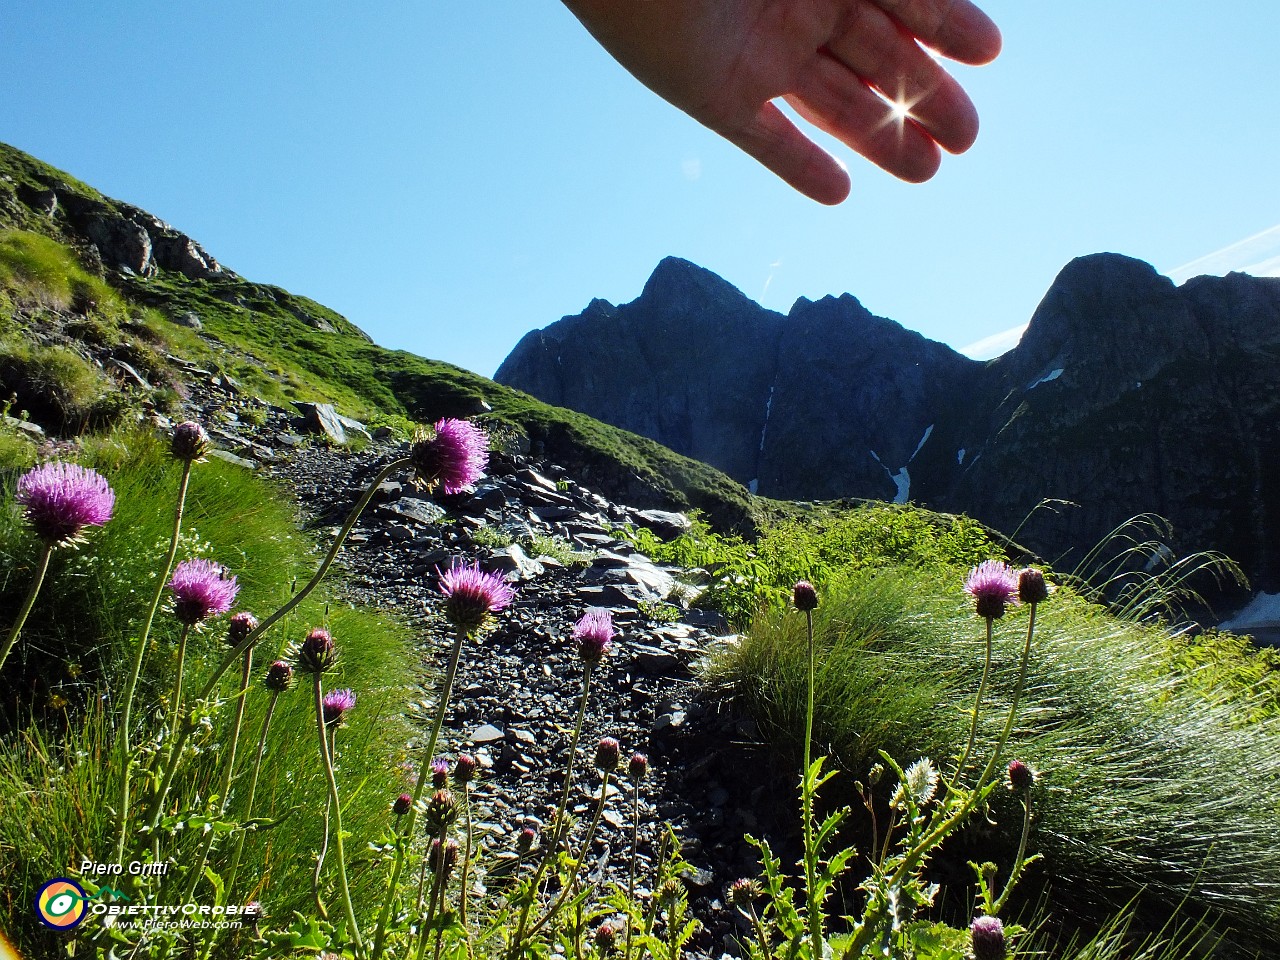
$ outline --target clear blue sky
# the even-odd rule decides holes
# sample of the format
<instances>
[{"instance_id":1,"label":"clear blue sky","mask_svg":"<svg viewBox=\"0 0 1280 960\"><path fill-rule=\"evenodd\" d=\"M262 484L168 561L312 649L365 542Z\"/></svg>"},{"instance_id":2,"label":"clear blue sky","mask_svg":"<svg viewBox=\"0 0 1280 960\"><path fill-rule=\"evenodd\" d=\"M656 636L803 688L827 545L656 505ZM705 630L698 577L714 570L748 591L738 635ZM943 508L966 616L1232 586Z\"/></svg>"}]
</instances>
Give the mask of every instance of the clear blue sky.
<instances>
[{"instance_id":1,"label":"clear blue sky","mask_svg":"<svg viewBox=\"0 0 1280 960\"><path fill-rule=\"evenodd\" d=\"M991 67L955 69L978 103L983 129L976 146L925 185L903 185L841 148L854 180L853 197L839 208L817 206L643 88L603 53L556 0L449 3L399 0L355 6L330 0L104 3L99 0L5 0L0 27L0 138L176 225L241 275L313 297L345 314L380 342L490 374L524 332L580 310L593 298L632 300L659 259L674 254L705 265L772 309L786 310L797 297L852 292L871 310L959 348L1024 323L1059 269L1074 256L1108 249L1139 257L1168 272L1203 258L1202 273L1246 266L1280 275L1280 110L1280 3L1235 0L1222 3L993 0L983 5L1005 32L1005 52Z\"/></svg>"}]
</instances>

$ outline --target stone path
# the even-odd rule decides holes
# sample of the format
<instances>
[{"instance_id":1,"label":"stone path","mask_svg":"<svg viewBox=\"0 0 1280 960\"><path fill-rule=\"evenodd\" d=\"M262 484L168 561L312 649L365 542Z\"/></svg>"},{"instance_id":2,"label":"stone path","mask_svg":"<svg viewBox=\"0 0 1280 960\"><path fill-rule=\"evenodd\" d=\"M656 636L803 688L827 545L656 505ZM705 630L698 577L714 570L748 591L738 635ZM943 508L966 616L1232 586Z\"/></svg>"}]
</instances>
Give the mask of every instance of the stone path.
<instances>
[{"instance_id":1,"label":"stone path","mask_svg":"<svg viewBox=\"0 0 1280 960\"><path fill-rule=\"evenodd\" d=\"M457 560L504 572L517 588L517 600L479 641L465 647L438 754L472 752L484 771L474 790L477 822L491 851L505 857L523 826L539 826L551 819L558 797L584 671L570 638L573 622L591 605L610 608L621 636L594 675L577 768L572 809L581 818L589 817L599 779L589 767L596 741L606 735L620 740L625 758L638 749L650 757L651 773L641 790L639 875L644 885L665 823L675 826L691 868L686 877L691 909L704 925L692 946L701 955L720 956L740 932L737 913L725 905L726 884L754 870L754 852L742 839L744 832L771 833L794 818L791 779L756 742L753 724L732 717L725 706L702 694L693 667L711 644L733 641L719 617L683 606L697 591L696 574L652 563L614 533L625 525L647 526L663 537L675 536L688 521L680 515L630 509L582 487L553 464L495 453L487 476L471 494L430 498L403 478L383 483L339 557L350 599L398 613L421 630L417 654L428 671L442 667L451 635L438 610L437 571ZM357 453L302 441L303 422L273 407L251 420L228 421L226 414L238 401L234 383L202 381L196 407L225 456L253 467L290 490L323 543L331 536L382 464L405 450L385 439ZM610 802L591 854L589 870L602 881L624 882L630 861L630 788L623 778L622 792ZM425 686L405 708L425 726L434 711L432 688ZM679 618L662 624L650 616L660 609Z\"/></svg>"}]
</instances>

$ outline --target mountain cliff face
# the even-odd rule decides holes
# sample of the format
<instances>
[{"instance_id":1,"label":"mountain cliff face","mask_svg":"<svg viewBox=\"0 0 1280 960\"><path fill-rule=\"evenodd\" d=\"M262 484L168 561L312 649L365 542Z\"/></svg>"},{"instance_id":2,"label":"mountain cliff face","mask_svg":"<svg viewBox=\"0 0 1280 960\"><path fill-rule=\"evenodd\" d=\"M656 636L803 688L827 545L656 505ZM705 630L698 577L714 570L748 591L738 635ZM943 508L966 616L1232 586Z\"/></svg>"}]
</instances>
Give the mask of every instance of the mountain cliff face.
<instances>
[{"instance_id":1,"label":"mountain cliff face","mask_svg":"<svg viewBox=\"0 0 1280 960\"><path fill-rule=\"evenodd\" d=\"M1279 584L1280 482L1269 467L1280 460L1280 281L1239 275L1200 277L1177 288L1147 264L1112 253L1078 258L1064 268L1044 298L1017 348L994 361L978 363L866 310L850 295L798 301L786 316L763 309L710 272L676 259L663 260L638 299L618 307L596 299L585 311L525 336L498 370L497 381L645 435L719 468L763 495L789 499L862 497L913 502L968 514L1011 531L1046 497L1070 501L1077 506L1037 511L1018 537L1051 560L1087 548L1128 517L1152 511L1173 521L1178 549L1219 549L1240 561L1264 589Z\"/></svg>"}]
</instances>

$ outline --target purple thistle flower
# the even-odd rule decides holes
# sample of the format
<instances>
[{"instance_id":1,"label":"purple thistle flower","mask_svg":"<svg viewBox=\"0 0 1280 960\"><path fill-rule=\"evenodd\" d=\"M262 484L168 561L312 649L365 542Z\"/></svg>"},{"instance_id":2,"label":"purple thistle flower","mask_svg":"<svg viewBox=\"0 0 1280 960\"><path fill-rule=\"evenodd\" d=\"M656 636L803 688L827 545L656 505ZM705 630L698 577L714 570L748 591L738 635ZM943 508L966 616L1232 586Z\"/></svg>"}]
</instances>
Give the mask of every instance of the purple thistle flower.
<instances>
[{"instance_id":1,"label":"purple thistle flower","mask_svg":"<svg viewBox=\"0 0 1280 960\"><path fill-rule=\"evenodd\" d=\"M449 775L449 764L446 758L436 758L431 763L432 786L436 789L440 789L444 788L448 785Z\"/></svg>"},{"instance_id":2,"label":"purple thistle flower","mask_svg":"<svg viewBox=\"0 0 1280 960\"><path fill-rule=\"evenodd\" d=\"M1005 936L1002 923L997 917L983 916L975 919L971 926L971 937L974 960L1004 960L1006 953Z\"/></svg>"},{"instance_id":3,"label":"purple thistle flower","mask_svg":"<svg viewBox=\"0 0 1280 960\"><path fill-rule=\"evenodd\" d=\"M115 496L106 479L95 471L75 464L54 462L40 465L22 475L18 480L15 499L24 509L25 517L41 540L52 547L67 545L78 540L84 527L89 525L100 526L109 520L113 511Z\"/></svg>"},{"instance_id":4,"label":"purple thistle flower","mask_svg":"<svg viewBox=\"0 0 1280 960\"><path fill-rule=\"evenodd\" d=\"M337 650L329 632L321 628L315 628L310 631L297 650L297 664L299 669L307 673L318 674L326 672L337 664Z\"/></svg>"},{"instance_id":5,"label":"purple thistle flower","mask_svg":"<svg viewBox=\"0 0 1280 960\"><path fill-rule=\"evenodd\" d=\"M965 591L975 598L976 611L979 616L989 619L995 619L1004 616L1006 604L1017 603L1018 583L1017 577L1007 564L996 560L986 560L971 570L965 584Z\"/></svg>"},{"instance_id":6,"label":"purple thistle flower","mask_svg":"<svg viewBox=\"0 0 1280 960\"><path fill-rule=\"evenodd\" d=\"M474 780L478 767L478 763L475 757L469 754L460 754L455 761L454 775L455 783L460 786L464 786Z\"/></svg>"},{"instance_id":7,"label":"purple thistle flower","mask_svg":"<svg viewBox=\"0 0 1280 960\"><path fill-rule=\"evenodd\" d=\"M492 614L504 609L513 601L515 594L511 586L507 584L501 575L482 571L478 564L462 565L456 563L440 574L440 588L445 597L444 614L457 629L471 634L481 628Z\"/></svg>"},{"instance_id":8,"label":"purple thistle flower","mask_svg":"<svg viewBox=\"0 0 1280 960\"><path fill-rule=\"evenodd\" d=\"M483 474L488 464L488 437L484 431L469 421L446 417L436 422L431 433L415 440L409 454L417 479L430 489L439 486L445 494L454 494L470 488Z\"/></svg>"},{"instance_id":9,"label":"purple thistle flower","mask_svg":"<svg viewBox=\"0 0 1280 960\"><path fill-rule=\"evenodd\" d=\"M538 833L533 827L525 826L517 836L516 844L518 849L522 852L526 852L532 848L537 839Z\"/></svg>"},{"instance_id":10,"label":"purple thistle flower","mask_svg":"<svg viewBox=\"0 0 1280 960\"><path fill-rule=\"evenodd\" d=\"M573 638L577 642L579 655L586 664L598 664L609 650L615 634L611 613L608 609L592 607L588 609L576 623L573 629Z\"/></svg>"},{"instance_id":11,"label":"purple thistle flower","mask_svg":"<svg viewBox=\"0 0 1280 960\"><path fill-rule=\"evenodd\" d=\"M274 661L268 669L263 680L265 686L274 693L285 692L291 684L293 676L293 668L285 661Z\"/></svg>"},{"instance_id":12,"label":"purple thistle flower","mask_svg":"<svg viewBox=\"0 0 1280 960\"><path fill-rule=\"evenodd\" d=\"M193 421L187 421L177 425L174 429L171 439L171 453L174 458L181 461L194 462L203 458L211 446L209 437L201 425Z\"/></svg>"},{"instance_id":13,"label":"purple thistle flower","mask_svg":"<svg viewBox=\"0 0 1280 960\"><path fill-rule=\"evenodd\" d=\"M231 646L238 646L251 633L258 628L259 624L257 618L247 611L240 611L232 616L228 624L227 643Z\"/></svg>"},{"instance_id":14,"label":"purple thistle flower","mask_svg":"<svg viewBox=\"0 0 1280 960\"><path fill-rule=\"evenodd\" d=\"M189 626L216 615L224 613L230 609L239 589L236 579L222 565L200 558L181 561L174 569L169 585L176 598L175 615L180 622Z\"/></svg>"},{"instance_id":15,"label":"purple thistle flower","mask_svg":"<svg viewBox=\"0 0 1280 960\"><path fill-rule=\"evenodd\" d=\"M340 724L346 712L352 709L356 702L356 697L353 691L349 689L338 689L329 692L323 697L322 704L323 715L326 726L334 726Z\"/></svg>"},{"instance_id":16,"label":"purple thistle flower","mask_svg":"<svg viewBox=\"0 0 1280 960\"><path fill-rule=\"evenodd\" d=\"M796 608L803 612L810 612L818 607L818 597L814 586L807 581L798 581L793 588L793 602Z\"/></svg>"},{"instance_id":17,"label":"purple thistle flower","mask_svg":"<svg viewBox=\"0 0 1280 960\"><path fill-rule=\"evenodd\" d=\"M648 759L646 755L642 753L636 752L630 757L628 768L628 775L631 780L638 781L644 778L648 772Z\"/></svg>"}]
</instances>

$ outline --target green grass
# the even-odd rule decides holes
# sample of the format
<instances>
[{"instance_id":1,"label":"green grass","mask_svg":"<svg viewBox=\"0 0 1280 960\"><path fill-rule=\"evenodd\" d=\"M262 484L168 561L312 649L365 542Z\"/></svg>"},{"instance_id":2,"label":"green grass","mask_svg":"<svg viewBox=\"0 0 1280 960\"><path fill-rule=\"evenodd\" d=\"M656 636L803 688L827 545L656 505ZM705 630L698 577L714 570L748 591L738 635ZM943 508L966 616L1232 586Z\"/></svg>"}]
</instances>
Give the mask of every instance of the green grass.
<instances>
[{"instance_id":1,"label":"green grass","mask_svg":"<svg viewBox=\"0 0 1280 960\"><path fill-rule=\"evenodd\" d=\"M30 956L45 955L54 945L31 915L30 900L41 883L53 876L73 875L81 857L110 861L119 763L109 755L112 690L116 692L170 532L178 475L159 440L144 434L108 436L86 444L85 457L108 476L117 494L116 516L77 551L60 551L22 640L6 668L6 689L35 689L31 710L0 741L0 872L9 878L0 899L0 924ZM330 628L343 654L338 672L325 676L325 687L352 686L359 700L339 741L345 828L352 833L354 892L368 915L384 882L363 850L384 835L389 800L404 787L396 763L412 732L400 714L407 688L416 681L406 628L393 620L316 595L258 644L242 743L237 804L242 803L247 769L267 697L257 680L269 662L316 624ZM181 557L202 554L235 572L242 587L236 606L265 616L291 595L295 575L310 573L316 560L308 540L297 530L290 506L250 473L212 459L193 471ZM254 835L246 845L242 895L260 898L273 916L286 921L293 910L310 910L311 854L320 845L325 789L317 758L310 690L300 687L281 696L254 814L284 820L279 827ZM135 744L155 734L160 703L171 682L177 627L163 609L154 630L139 702L146 720ZM193 742L200 752L181 779L174 797L177 807L199 809L214 789L231 718L227 709ZM36 547L6 500L0 525L0 609L16 610ZM194 689L225 651L223 622L216 622L192 642L187 671L189 689ZM196 858L199 830L180 841L176 872L157 896L169 903L186 880L181 871ZM334 904L331 871L324 879L325 895ZM223 695L233 690L232 680L223 680Z\"/></svg>"},{"instance_id":2,"label":"green grass","mask_svg":"<svg viewBox=\"0 0 1280 960\"><path fill-rule=\"evenodd\" d=\"M101 278L86 271L72 251L63 244L44 236L23 230L0 229L0 287L5 290L10 300L29 305L75 311L81 315L94 314L100 324L111 326L124 317L126 310L124 299Z\"/></svg>"},{"instance_id":3,"label":"green grass","mask_svg":"<svg viewBox=\"0 0 1280 960\"><path fill-rule=\"evenodd\" d=\"M1280 781L1280 719L1238 722L1255 707L1252 695L1211 698L1167 670L1168 639L1158 627L1122 621L1064 590L1042 607L1023 706L1008 755L1024 759L1042 772L1033 847L1046 854L1033 879L1051 885L1055 908L1084 913L1118 908L1140 891L1167 912L1185 900L1190 911L1211 910L1248 943L1280 939L1280 814L1273 785ZM906 763L918 756L955 757L963 744L982 659L982 626L960 590L965 572L890 567L842 574L827 588L816 618L821 655L814 736L852 778L862 776L881 748ZM773 613L761 618L740 645L719 652L707 680L751 709L767 739L794 753L803 727L804 654L803 623L798 614ZM995 678L981 738L994 743L1014 684L1027 615L1021 610L997 624ZM961 837L956 859L989 859L993 840ZM1007 802L995 809L995 820L1014 825L1018 813ZM1002 844L1017 843L1012 825Z\"/></svg>"},{"instance_id":4,"label":"green grass","mask_svg":"<svg viewBox=\"0 0 1280 960\"><path fill-rule=\"evenodd\" d=\"M745 629L759 610L783 607L797 581L823 582L838 571L890 564L930 566L950 564L971 565L998 552L992 533L971 518L932 513L916 507L867 502L850 507L838 503L800 510L800 504L774 516L753 543L735 535L720 535L700 517L695 517L691 531L665 543L644 528L622 531L622 536L655 561L706 570L712 579L697 605L722 612L734 626Z\"/></svg>"}]
</instances>

